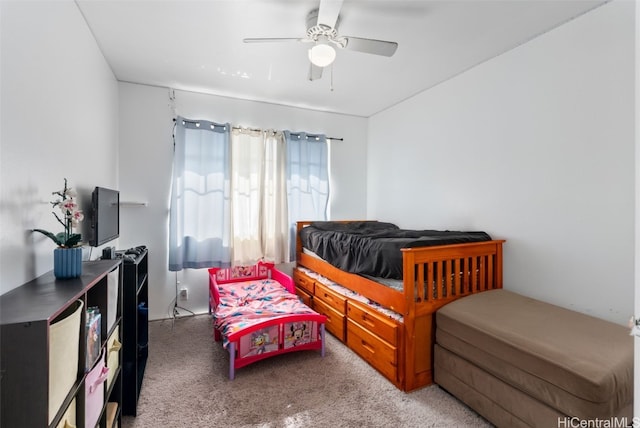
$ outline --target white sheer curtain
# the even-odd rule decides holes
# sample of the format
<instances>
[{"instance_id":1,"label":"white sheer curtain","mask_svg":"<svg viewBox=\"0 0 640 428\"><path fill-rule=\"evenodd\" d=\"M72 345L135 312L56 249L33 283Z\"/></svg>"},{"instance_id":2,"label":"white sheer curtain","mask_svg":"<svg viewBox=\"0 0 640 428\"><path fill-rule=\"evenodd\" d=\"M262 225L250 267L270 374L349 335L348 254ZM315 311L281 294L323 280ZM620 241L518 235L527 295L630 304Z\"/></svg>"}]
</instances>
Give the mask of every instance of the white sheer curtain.
<instances>
[{"instance_id":1,"label":"white sheer curtain","mask_svg":"<svg viewBox=\"0 0 640 428\"><path fill-rule=\"evenodd\" d=\"M288 210L286 186L286 143L282 131L267 132L265 136L265 159L262 210L262 216L263 224L261 234L264 258L277 263L290 261L288 239Z\"/></svg>"},{"instance_id":2,"label":"white sheer curtain","mask_svg":"<svg viewBox=\"0 0 640 428\"><path fill-rule=\"evenodd\" d=\"M250 264L262 258L278 263L288 260L287 236L288 232L286 193L286 155L284 138L281 132L252 130L234 128L231 133L231 180L232 256L233 265Z\"/></svg>"},{"instance_id":3,"label":"white sheer curtain","mask_svg":"<svg viewBox=\"0 0 640 428\"><path fill-rule=\"evenodd\" d=\"M230 215L230 201L229 140L230 126L201 120L195 121L177 117L174 134L175 147L170 206L169 233L169 271L178 271L184 268L226 267L231 264Z\"/></svg>"}]
</instances>

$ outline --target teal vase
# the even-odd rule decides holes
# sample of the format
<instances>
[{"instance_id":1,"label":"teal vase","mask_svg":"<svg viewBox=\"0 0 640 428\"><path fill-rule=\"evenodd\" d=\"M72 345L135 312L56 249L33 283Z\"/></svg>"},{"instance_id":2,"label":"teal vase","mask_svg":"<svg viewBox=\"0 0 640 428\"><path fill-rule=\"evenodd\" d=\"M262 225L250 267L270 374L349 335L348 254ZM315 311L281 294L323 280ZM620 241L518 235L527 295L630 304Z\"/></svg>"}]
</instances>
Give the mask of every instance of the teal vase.
<instances>
[{"instance_id":1,"label":"teal vase","mask_svg":"<svg viewBox=\"0 0 640 428\"><path fill-rule=\"evenodd\" d=\"M59 279L76 278L82 275L82 247L76 247L74 248L58 248L54 249L54 276Z\"/></svg>"}]
</instances>

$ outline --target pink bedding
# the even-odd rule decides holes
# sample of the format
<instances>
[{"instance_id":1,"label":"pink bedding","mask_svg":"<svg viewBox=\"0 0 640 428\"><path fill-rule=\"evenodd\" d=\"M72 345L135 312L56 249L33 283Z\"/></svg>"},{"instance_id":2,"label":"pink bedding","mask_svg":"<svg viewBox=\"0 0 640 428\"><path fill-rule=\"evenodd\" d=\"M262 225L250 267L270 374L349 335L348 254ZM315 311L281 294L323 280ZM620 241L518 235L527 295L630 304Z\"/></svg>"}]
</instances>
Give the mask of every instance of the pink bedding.
<instances>
[{"instance_id":1,"label":"pink bedding","mask_svg":"<svg viewBox=\"0 0 640 428\"><path fill-rule=\"evenodd\" d=\"M231 335L236 332L269 319L287 316L293 314L316 314L308 306L304 305L296 295L291 293L277 281L270 279L263 279L250 281L218 284L219 302L214 312L214 325L222 334L223 346L227 347Z\"/></svg>"}]
</instances>

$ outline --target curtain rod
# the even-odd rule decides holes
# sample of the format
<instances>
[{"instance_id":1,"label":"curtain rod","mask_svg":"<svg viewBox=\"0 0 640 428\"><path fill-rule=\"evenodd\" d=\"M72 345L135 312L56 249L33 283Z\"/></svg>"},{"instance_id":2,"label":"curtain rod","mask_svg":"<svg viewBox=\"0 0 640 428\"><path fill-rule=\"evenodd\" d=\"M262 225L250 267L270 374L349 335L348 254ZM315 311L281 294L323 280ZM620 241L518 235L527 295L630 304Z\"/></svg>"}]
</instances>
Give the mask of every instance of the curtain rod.
<instances>
[{"instance_id":1,"label":"curtain rod","mask_svg":"<svg viewBox=\"0 0 640 428\"><path fill-rule=\"evenodd\" d=\"M343 141L343 138L331 137L326 136L325 138L329 140ZM302 133L298 132L292 132L289 134L298 136ZM309 134L312 135L314 134Z\"/></svg>"},{"instance_id":2,"label":"curtain rod","mask_svg":"<svg viewBox=\"0 0 640 428\"><path fill-rule=\"evenodd\" d=\"M254 128L245 128L238 126L232 126L232 129L236 129L240 130L244 129L250 131L261 132L265 130ZM343 138L333 137L325 137L326 139L334 141L343 141ZM184 123L185 122L191 123L193 124L198 123L198 121L188 120L183 118ZM218 124L211 122L212 127L219 126L224 126L226 125L220 124ZM300 135L300 133L298 132L293 132L290 134L295 135ZM175 122L176 120L174 117L173 121Z\"/></svg>"}]
</instances>

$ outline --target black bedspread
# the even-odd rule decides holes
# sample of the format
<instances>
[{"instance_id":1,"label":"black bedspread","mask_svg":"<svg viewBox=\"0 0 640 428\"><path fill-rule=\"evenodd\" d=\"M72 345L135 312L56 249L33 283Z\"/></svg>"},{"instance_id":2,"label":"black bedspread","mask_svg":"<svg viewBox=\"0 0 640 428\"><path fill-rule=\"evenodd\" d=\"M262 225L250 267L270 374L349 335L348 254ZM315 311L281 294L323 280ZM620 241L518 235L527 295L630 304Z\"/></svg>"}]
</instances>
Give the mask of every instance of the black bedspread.
<instances>
[{"instance_id":1,"label":"black bedspread","mask_svg":"<svg viewBox=\"0 0 640 428\"><path fill-rule=\"evenodd\" d=\"M407 230L390 223L365 221L360 222L341 223L337 222L315 222L300 231L300 236L303 247L312 251L317 255L334 266L345 271L385 278L402 279L403 264L401 248L408 248L485 241L491 240L490 236L484 232L438 231L434 230Z\"/></svg>"}]
</instances>

